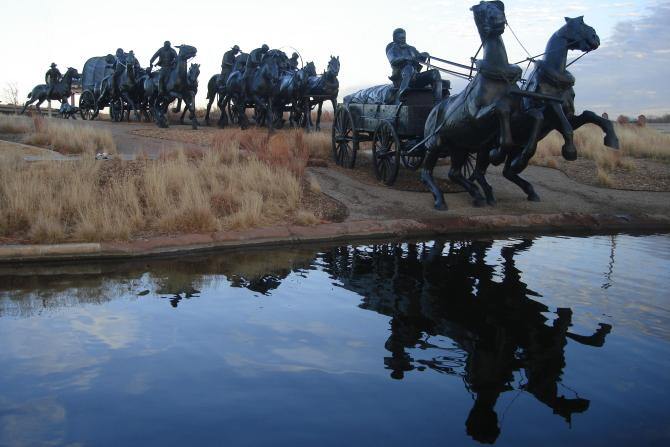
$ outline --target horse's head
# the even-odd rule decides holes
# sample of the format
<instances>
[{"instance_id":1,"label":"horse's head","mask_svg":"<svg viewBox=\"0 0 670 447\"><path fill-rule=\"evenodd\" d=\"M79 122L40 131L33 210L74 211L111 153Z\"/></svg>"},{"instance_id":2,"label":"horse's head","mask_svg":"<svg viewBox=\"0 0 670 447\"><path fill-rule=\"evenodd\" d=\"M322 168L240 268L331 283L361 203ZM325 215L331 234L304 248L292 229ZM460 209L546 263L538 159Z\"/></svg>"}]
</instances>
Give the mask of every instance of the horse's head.
<instances>
[{"instance_id":1,"label":"horse's head","mask_svg":"<svg viewBox=\"0 0 670 447\"><path fill-rule=\"evenodd\" d=\"M270 81L274 82L278 82L279 78L279 71L280 64L282 60L282 53L275 50L270 50L263 58L260 68L264 78Z\"/></svg>"},{"instance_id":2,"label":"horse's head","mask_svg":"<svg viewBox=\"0 0 670 447\"><path fill-rule=\"evenodd\" d=\"M309 75L304 67L303 69L297 70L295 73L294 78L296 85L299 89L301 89L306 86L308 81Z\"/></svg>"},{"instance_id":3,"label":"horse's head","mask_svg":"<svg viewBox=\"0 0 670 447\"><path fill-rule=\"evenodd\" d=\"M187 45L180 45L176 47L179 49L178 56L181 60L187 60L196 56L197 52L197 48L193 46Z\"/></svg>"},{"instance_id":4,"label":"horse's head","mask_svg":"<svg viewBox=\"0 0 670 447\"><path fill-rule=\"evenodd\" d=\"M327 73L328 73L336 77L338 76L340 68L340 65L339 56L335 57L331 55L330 60L327 67Z\"/></svg>"},{"instance_id":5,"label":"horse's head","mask_svg":"<svg viewBox=\"0 0 670 447\"><path fill-rule=\"evenodd\" d=\"M315 65L313 61L309 61L305 66L304 69L308 76L317 76Z\"/></svg>"},{"instance_id":6,"label":"horse's head","mask_svg":"<svg viewBox=\"0 0 670 447\"><path fill-rule=\"evenodd\" d=\"M476 25L482 40L492 36L501 36L504 32L506 23L505 8L502 1L482 1L478 4L471 7Z\"/></svg>"},{"instance_id":7,"label":"horse's head","mask_svg":"<svg viewBox=\"0 0 670 447\"><path fill-rule=\"evenodd\" d=\"M194 64L191 64L189 69L188 76L189 84L193 85L197 84L197 80L200 73L200 64L192 63Z\"/></svg>"},{"instance_id":8,"label":"horse's head","mask_svg":"<svg viewBox=\"0 0 670 447\"><path fill-rule=\"evenodd\" d=\"M80 77L80 76L77 69L72 67L69 67L66 72L64 76L65 77L72 79L76 79Z\"/></svg>"},{"instance_id":9,"label":"horse's head","mask_svg":"<svg viewBox=\"0 0 670 447\"><path fill-rule=\"evenodd\" d=\"M585 52L593 51L600 46L600 39L595 30L595 29L585 23L583 17L583 16L575 18L565 18L566 24L560 31L563 37L567 39L568 43L568 48L571 50L579 50Z\"/></svg>"}]
</instances>

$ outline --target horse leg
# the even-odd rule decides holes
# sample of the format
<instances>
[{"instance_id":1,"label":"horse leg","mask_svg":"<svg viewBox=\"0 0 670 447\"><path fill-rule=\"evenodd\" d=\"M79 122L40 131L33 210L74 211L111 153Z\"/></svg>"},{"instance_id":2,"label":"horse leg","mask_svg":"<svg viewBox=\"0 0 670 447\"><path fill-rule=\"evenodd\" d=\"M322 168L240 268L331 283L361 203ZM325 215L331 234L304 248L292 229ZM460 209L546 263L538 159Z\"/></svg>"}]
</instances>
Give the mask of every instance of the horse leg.
<instances>
[{"instance_id":1,"label":"horse leg","mask_svg":"<svg viewBox=\"0 0 670 447\"><path fill-rule=\"evenodd\" d=\"M318 133L321 129L320 128L320 122L321 118L323 101L320 101L318 105L317 116L316 126L316 130Z\"/></svg>"},{"instance_id":2,"label":"horse leg","mask_svg":"<svg viewBox=\"0 0 670 447\"><path fill-rule=\"evenodd\" d=\"M478 152L475 167L472 178L478 183L484 192L487 204L491 206L495 206L497 202L493 193L493 189L485 177L487 169L490 163L489 158L489 151L485 149Z\"/></svg>"},{"instance_id":3,"label":"horse leg","mask_svg":"<svg viewBox=\"0 0 670 447\"><path fill-rule=\"evenodd\" d=\"M274 116L275 116L273 108L273 103L272 98L268 98L268 100L266 104L267 118L268 127L269 133L273 133L275 125L274 120Z\"/></svg>"},{"instance_id":4,"label":"horse leg","mask_svg":"<svg viewBox=\"0 0 670 447\"><path fill-rule=\"evenodd\" d=\"M513 146L513 140L511 126L511 106L508 100L501 100L496 104L495 111L497 117L498 117L500 129L499 132L499 147L490 151L489 158L490 162L497 166L503 162L506 158L508 149Z\"/></svg>"},{"instance_id":5,"label":"horse leg","mask_svg":"<svg viewBox=\"0 0 670 447\"><path fill-rule=\"evenodd\" d=\"M141 117L138 111L137 107L135 103L132 99L130 94L126 93L123 94L123 98L129 105L128 112L128 121L130 121L130 115L131 109L134 113L135 119L137 121L141 121Z\"/></svg>"},{"instance_id":6,"label":"horse leg","mask_svg":"<svg viewBox=\"0 0 670 447\"><path fill-rule=\"evenodd\" d=\"M473 199L473 203L475 207L479 207L484 206L485 200L476 184L463 176L461 170L465 163L468 155L467 151L461 150L456 150L451 157L451 167L448 175L451 181L464 187Z\"/></svg>"},{"instance_id":7,"label":"horse leg","mask_svg":"<svg viewBox=\"0 0 670 447\"><path fill-rule=\"evenodd\" d=\"M527 195L527 201L537 202L541 201L540 197L535 191L532 185L527 181L523 179L516 173L514 171L511 166L512 162L512 157L511 156L507 158L505 165L503 169L503 176L510 181L514 183L522 189Z\"/></svg>"},{"instance_id":8,"label":"horse leg","mask_svg":"<svg viewBox=\"0 0 670 447\"><path fill-rule=\"evenodd\" d=\"M216 95L212 95L212 96L208 101L207 108L206 106L205 122L208 127L210 124L210 111L213 103L216 97Z\"/></svg>"},{"instance_id":9,"label":"horse leg","mask_svg":"<svg viewBox=\"0 0 670 447\"><path fill-rule=\"evenodd\" d=\"M174 108L172 110L173 113L179 113L181 110L182 102L182 98L180 97L179 96L177 106Z\"/></svg>"},{"instance_id":10,"label":"horse leg","mask_svg":"<svg viewBox=\"0 0 670 447\"><path fill-rule=\"evenodd\" d=\"M511 163L511 169L517 174L526 169L530 160L534 155L536 151L541 128L544 122L544 115L542 110L536 108L528 111L527 114L533 119L532 129L529 135L529 138L525 146L519 155L515 157Z\"/></svg>"},{"instance_id":11,"label":"horse leg","mask_svg":"<svg viewBox=\"0 0 670 447\"><path fill-rule=\"evenodd\" d=\"M199 125L196 114L195 105L195 94L191 93L185 101L185 106L188 105L192 127L193 130L197 130ZM183 123L184 115L183 113L181 118ZM184 109L184 114L187 111Z\"/></svg>"},{"instance_id":12,"label":"horse leg","mask_svg":"<svg viewBox=\"0 0 670 447\"><path fill-rule=\"evenodd\" d=\"M444 211L449 210L443 194L433 177L433 170L439 158L439 154L437 149L432 150L428 149L424 162L421 175L421 182L429 189L433 196L435 209Z\"/></svg>"},{"instance_id":13,"label":"horse leg","mask_svg":"<svg viewBox=\"0 0 670 447\"><path fill-rule=\"evenodd\" d=\"M612 121L603 118L590 111L584 111L581 115L569 117L569 121L574 131L575 130L586 124L593 124L601 128L605 135L604 144L609 147L616 149L620 149L620 144L613 125Z\"/></svg>"},{"instance_id":14,"label":"horse leg","mask_svg":"<svg viewBox=\"0 0 670 447\"><path fill-rule=\"evenodd\" d=\"M24 114L28 106L34 103L39 98L32 97L25 103L23 108L20 113L22 115Z\"/></svg>"},{"instance_id":15,"label":"horse leg","mask_svg":"<svg viewBox=\"0 0 670 447\"><path fill-rule=\"evenodd\" d=\"M565 160L572 161L577 160L577 151L574 142L574 131L572 126L565 115L562 105L556 102L551 102L550 107L559 123L559 131L562 135L565 142L562 148L562 155Z\"/></svg>"},{"instance_id":16,"label":"horse leg","mask_svg":"<svg viewBox=\"0 0 670 447\"><path fill-rule=\"evenodd\" d=\"M38 99L38 101L36 105L35 106L36 109L39 115L40 114L42 113L40 106L45 100L46 99Z\"/></svg>"}]
</instances>

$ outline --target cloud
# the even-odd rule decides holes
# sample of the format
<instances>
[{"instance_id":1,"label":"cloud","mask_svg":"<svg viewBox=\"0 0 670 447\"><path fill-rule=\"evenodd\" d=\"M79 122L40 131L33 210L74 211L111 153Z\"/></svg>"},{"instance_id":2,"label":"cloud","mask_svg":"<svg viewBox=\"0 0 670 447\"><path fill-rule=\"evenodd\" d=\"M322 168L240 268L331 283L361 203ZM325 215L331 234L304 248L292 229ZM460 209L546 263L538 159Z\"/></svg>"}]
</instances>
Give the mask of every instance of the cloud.
<instances>
[{"instance_id":1,"label":"cloud","mask_svg":"<svg viewBox=\"0 0 670 447\"><path fill-rule=\"evenodd\" d=\"M619 22L611 36L598 50L586 56L570 69L577 78L576 95L577 108L591 108L598 112L607 111L610 115L621 114L636 115L640 113L657 114L670 111L670 27L670 1L662 1L648 9L647 13L640 17Z\"/></svg>"}]
</instances>

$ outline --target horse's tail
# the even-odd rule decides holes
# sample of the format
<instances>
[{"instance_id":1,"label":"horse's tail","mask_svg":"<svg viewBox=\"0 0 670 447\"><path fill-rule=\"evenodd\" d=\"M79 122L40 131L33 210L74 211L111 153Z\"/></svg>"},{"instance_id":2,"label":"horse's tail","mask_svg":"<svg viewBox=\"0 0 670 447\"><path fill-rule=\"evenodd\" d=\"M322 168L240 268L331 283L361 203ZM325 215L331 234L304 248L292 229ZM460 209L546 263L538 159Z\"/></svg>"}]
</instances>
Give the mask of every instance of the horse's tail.
<instances>
[{"instance_id":1,"label":"horse's tail","mask_svg":"<svg viewBox=\"0 0 670 447\"><path fill-rule=\"evenodd\" d=\"M32 91L28 93L27 98L30 99L32 98Z\"/></svg>"}]
</instances>

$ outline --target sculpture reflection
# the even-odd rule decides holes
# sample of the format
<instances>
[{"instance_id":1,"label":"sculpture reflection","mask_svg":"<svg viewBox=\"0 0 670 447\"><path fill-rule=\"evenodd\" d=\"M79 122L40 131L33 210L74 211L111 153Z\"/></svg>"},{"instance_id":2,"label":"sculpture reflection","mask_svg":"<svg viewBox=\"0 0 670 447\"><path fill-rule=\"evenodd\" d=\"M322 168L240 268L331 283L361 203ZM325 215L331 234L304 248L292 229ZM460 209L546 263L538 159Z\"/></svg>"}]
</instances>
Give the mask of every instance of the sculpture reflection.
<instances>
[{"instance_id":1,"label":"sculpture reflection","mask_svg":"<svg viewBox=\"0 0 670 447\"><path fill-rule=\"evenodd\" d=\"M570 423L572 415L589 409L589 400L578 397L566 397L558 390L566 363L564 349L569 339L588 346L601 347L612 327L601 323L591 336L570 333L572 311L566 308L557 309L553 322L545 316L551 309L530 297L540 296L522 281L520 270L516 267L514 257L532 246L532 240L524 240L501 249L501 273L497 275L495 266L486 263L486 256L493 246L491 241L455 242L437 242L432 246L411 244L374 246L367 250L339 248L323 256L328 270L345 288L365 296L359 307L391 317L390 335L384 346L390 354L383 361L392 378L402 380L407 372L431 370L440 373L461 376L475 400L465 424L468 435L481 443L494 443L501 432L495 407L501 393L515 389L514 373L524 372L525 383L515 388L528 392ZM407 350L419 349L429 354L427 359L415 359Z\"/></svg>"}]
</instances>

